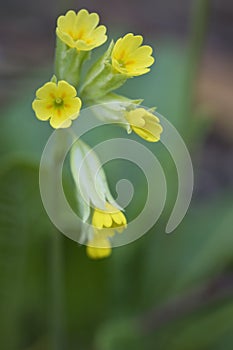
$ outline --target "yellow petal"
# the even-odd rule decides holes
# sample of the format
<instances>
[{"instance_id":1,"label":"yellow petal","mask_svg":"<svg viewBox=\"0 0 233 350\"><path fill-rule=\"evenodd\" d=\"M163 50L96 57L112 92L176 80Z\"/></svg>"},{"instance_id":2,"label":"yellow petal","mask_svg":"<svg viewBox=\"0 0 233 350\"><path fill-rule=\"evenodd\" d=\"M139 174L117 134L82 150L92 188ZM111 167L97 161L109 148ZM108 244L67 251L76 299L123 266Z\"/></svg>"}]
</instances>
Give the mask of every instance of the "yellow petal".
<instances>
[{"instance_id":1,"label":"yellow petal","mask_svg":"<svg viewBox=\"0 0 233 350\"><path fill-rule=\"evenodd\" d=\"M143 117L145 113L145 109L141 108L137 108L137 109L127 112L126 113L126 118L129 123L133 126L142 127L145 125L145 119L144 121Z\"/></svg>"},{"instance_id":2,"label":"yellow petal","mask_svg":"<svg viewBox=\"0 0 233 350\"><path fill-rule=\"evenodd\" d=\"M69 97L71 98L76 96L77 94L76 89L71 85L65 81L63 80L62 80L58 82L58 91L59 97L61 97L63 99L67 97Z\"/></svg>"},{"instance_id":3,"label":"yellow petal","mask_svg":"<svg viewBox=\"0 0 233 350\"><path fill-rule=\"evenodd\" d=\"M82 40L78 40L75 45L76 49L80 51L88 51L92 50L95 46L95 44L88 44L86 41Z\"/></svg>"},{"instance_id":4,"label":"yellow petal","mask_svg":"<svg viewBox=\"0 0 233 350\"><path fill-rule=\"evenodd\" d=\"M66 16L60 16L57 21L57 26L61 32L62 31L68 32L73 30L76 18L76 13L74 11L70 10L64 15Z\"/></svg>"},{"instance_id":5,"label":"yellow petal","mask_svg":"<svg viewBox=\"0 0 233 350\"><path fill-rule=\"evenodd\" d=\"M93 259L99 259L107 257L111 254L111 246L109 240L103 234L102 236L102 231L96 231L92 240L89 241L87 247L86 251L88 256Z\"/></svg>"},{"instance_id":6,"label":"yellow petal","mask_svg":"<svg viewBox=\"0 0 233 350\"><path fill-rule=\"evenodd\" d=\"M75 23L75 27L74 29L77 34L81 31L87 35L98 25L99 21L99 17L97 13L93 13L89 14L89 13L87 10L83 9L78 12Z\"/></svg>"},{"instance_id":7,"label":"yellow petal","mask_svg":"<svg viewBox=\"0 0 233 350\"><path fill-rule=\"evenodd\" d=\"M151 55L153 51L151 47L149 46L143 46L135 50L135 52L128 57L129 61L132 59L133 60L136 62L137 62L137 66L140 66L145 67L150 66L154 63L154 59Z\"/></svg>"},{"instance_id":8,"label":"yellow petal","mask_svg":"<svg viewBox=\"0 0 233 350\"><path fill-rule=\"evenodd\" d=\"M103 228L103 221L102 214L99 210L95 210L93 214L92 221L92 225L95 227L100 229Z\"/></svg>"},{"instance_id":9,"label":"yellow petal","mask_svg":"<svg viewBox=\"0 0 233 350\"><path fill-rule=\"evenodd\" d=\"M73 120L77 118L80 112L81 107L82 103L80 99L81 98L75 97L77 98L65 98L64 101L64 106L65 112L68 117Z\"/></svg>"},{"instance_id":10,"label":"yellow petal","mask_svg":"<svg viewBox=\"0 0 233 350\"><path fill-rule=\"evenodd\" d=\"M40 120L45 121L47 120L52 116L53 112L53 105L51 105L50 100L37 100L37 99L33 101L32 106L37 118Z\"/></svg>"},{"instance_id":11,"label":"yellow petal","mask_svg":"<svg viewBox=\"0 0 233 350\"><path fill-rule=\"evenodd\" d=\"M109 257L111 255L111 251L112 251L111 247L107 248L97 248L89 246L87 246L86 251L89 258L94 259L100 259Z\"/></svg>"},{"instance_id":12,"label":"yellow petal","mask_svg":"<svg viewBox=\"0 0 233 350\"><path fill-rule=\"evenodd\" d=\"M157 137L156 137L151 133L147 130L146 129L134 127L132 126L133 131L137 134L142 138L149 142L155 142L159 140Z\"/></svg>"},{"instance_id":13,"label":"yellow petal","mask_svg":"<svg viewBox=\"0 0 233 350\"><path fill-rule=\"evenodd\" d=\"M107 30L105 26L103 25L101 25L93 31L90 38L95 44L99 46L106 42L107 38L106 34L105 36Z\"/></svg>"},{"instance_id":14,"label":"yellow petal","mask_svg":"<svg viewBox=\"0 0 233 350\"><path fill-rule=\"evenodd\" d=\"M107 36L105 35L106 31L106 27L104 26L100 26L97 28L90 34L86 38L82 40L78 40L75 45L76 49L82 51L88 51L105 43L107 39Z\"/></svg>"},{"instance_id":15,"label":"yellow petal","mask_svg":"<svg viewBox=\"0 0 233 350\"><path fill-rule=\"evenodd\" d=\"M57 87L56 83L52 82L48 82L45 84L40 88L36 91L36 94L37 98L42 99L53 99L57 92Z\"/></svg>"},{"instance_id":16,"label":"yellow petal","mask_svg":"<svg viewBox=\"0 0 233 350\"><path fill-rule=\"evenodd\" d=\"M71 120L69 118L68 119L64 113L62 114L64 115L57 115L59 114L52 116L52 118L50 120L50 124L53 128L57 129L58 128L66 128L70 126L71 124Z\"/></svg>"},{"instance_id":17,"label":"yellow petal","mask_svg":"<svg viewBox=\"0 0 233 350\"><path fill-rule=\"evenodd\" d=\"M112 217L111 215L107 213L103 213L102 215L103 223L103 227L110 228L112 225Z\"/></svg>"},{"instance_id":18,"label":"yellow petal","mask_svg":"<svg viewBox=\"0 0 233 350\"><path fill-rule=\"evenodd\" d=\"M155 141L153 142L159 141L160 139L160 134L162 133L163 129L161 125L157 123L147 123L145 128L153 135Z\"/></svg>"},{"instance_id":19,"label":"yellow petal","mask_svg":"<svg viewBox=\"0 0 233 350\"><path fill-rule=\"evenodd\" d=\"M118 226L125 226L127 222L125 217L123 213L118 209L113 206L107 202L106 203L106 210L96 209L94 211L92 221L92 225L97 228L100 229L105 228L103 227L110 228L114 228L114 229Z\"/></svg>"},{"instance_id":20,"label":"yellow petal","mask_svg":"<svg viewBox=\"0 0 233 350\"><path fill-rule=\"evenodd\" d=\"M131 33L129 33L122 38L118 39L118 40L115 45L113 51L113 56L116 55L116 57L117 57L123 53L123 56L125 56L134 51L141 45L143 41L143 37L141 35L137 35L135 36Z\"/></svg>"},{"instance_id":21,"label":"yellow petal","mask_svg":"<svg viewBox=\"0 0 233 350\"><path fill-rule=\"evenodd\" d=\"M118 213L114 214L112 214L112 218L117 225L125 225L126 223L126 219L123 213L119 211Z\"/></svg>"},{"instance_id":22,"label":"yellow petal","mask_svg":"<svg viewBox=\"0 0 233 350\"><path fill-rule=\"evenodd\" d=\"M68 120L64 121L61 125L60 128L67 128L71 126L72 122L69 118Z\"/></svg>"},{"instance_id":23,"label":"yellow petal","mask_svg":"<svg viewBox=\"0 0 233 350\"><path fill-rule=\"evenodd\" d=\"M64 42L67 45L72 48L76 47L76 43L74 39L70 35L65 32L62 32L58 27L56 30L56 33L60 40Z\"/></svg>"}]
</instances>

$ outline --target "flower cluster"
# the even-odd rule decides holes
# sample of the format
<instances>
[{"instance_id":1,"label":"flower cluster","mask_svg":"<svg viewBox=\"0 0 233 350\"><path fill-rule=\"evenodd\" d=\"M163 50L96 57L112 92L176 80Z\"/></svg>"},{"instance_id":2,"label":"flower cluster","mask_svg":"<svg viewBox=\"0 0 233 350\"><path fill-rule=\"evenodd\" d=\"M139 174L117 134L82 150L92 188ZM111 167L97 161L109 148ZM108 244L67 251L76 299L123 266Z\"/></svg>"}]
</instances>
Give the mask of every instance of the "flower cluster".
<instances>
[{"instance_id":1,"label":"flower cluster","mask_svg":"<svg viewBox=\"0 0 233 350\"><path fill-rule=\"evenodd\" d=\"M86 60L90 58L92 50L104 44L107 40L106 29L105 25L99 25L100 20L98 14L83 9L76 13L71 10L58 18L56 30L57 39L55 61L55 74L52 79L37 90L32 106L37 118L42 121L49 121L51 126L56 129L70 127L73 121L79 116L82 105L91 105L96 104L100 106L96 117L104 119L107 123L117 119L117 124L124 126L128 133L134 132L146 141L153 142L159 141L162 128L160 121L153 113L153 109L147 110L141 106L142 100L131 100L125 97L112 93L125 83L127 79L147 73L154 62L152 47L143 44L143 36L129 33L118 39L115 43L111 41L106 51L91 67L81 82L80 78L83 66ZM107 257L111 251L110 238L117 232L121 232L127 225L125 217L121 209L114 201L109 191L103 171L99 186L102 192L100 197L105 198L105 202L96 200L98 194L94 194L95 190L91 184L86 185L77 180L77 167L80 163L84 151L90 151L87 145L81 142L74 145L71 154L71 169L76 186L78 203L84 208L82 217L83 221L91 220L93 230L86 239L88 245L87 254L93 258ZM112 102L112 108L104 104L108 101ZM83 195L85 200L79 200ZM83 193L88 188L88 193ZM117 105L117 118L116 117L116 109Z\"/></svg>"}]
</instances>

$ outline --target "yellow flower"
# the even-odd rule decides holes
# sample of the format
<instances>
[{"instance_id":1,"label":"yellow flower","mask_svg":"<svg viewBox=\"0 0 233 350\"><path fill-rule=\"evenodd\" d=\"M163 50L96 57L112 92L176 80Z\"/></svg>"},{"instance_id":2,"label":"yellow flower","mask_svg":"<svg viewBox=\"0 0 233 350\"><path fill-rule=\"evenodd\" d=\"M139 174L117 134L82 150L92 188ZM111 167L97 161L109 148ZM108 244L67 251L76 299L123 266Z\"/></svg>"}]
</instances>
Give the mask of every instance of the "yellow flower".
<instances>
[{"instance_id":1,"label":"yellow flower","mask_svg":"<svg viewBox=\"0 0 233 350\"><path fill-rule=\"evenodd\" d=\"M98 26L99 21L99 17L97 13L93 13L89 14L88 10L82 9L77 14L73 11L68 11L65 16L60 16L57 21L57 25L56 32L57 36L66 44L71 48L75 48L80 51L88 51L103 44L107 40L106 31L106 27L102 25Z\"/></svg>"},{"instance_id":2,"label":"yellow flower","mask_svg":"<svg viewBox=\"0 0 233 350\"><path fill-rule=\"evenodd\" d=\"M121 232L125 227L126 229L127 221L125 217L125 216L120 210L116 208L112 205L110 203L106 202L106 210L100 210L102 209L95 208L94 213L92 219L92 224L95 228L99 229L108 228L115 229L119 232Z\"/></svg>"},{"instance_id":3,"label":"yellow flower","mask_svg":"<svg viewBox=\"0 0 233 350\"><path fill-rule=\"evenodd\" d=\"M143 37L139 35L134 35L130 33L121 38L119 38L114 46L112 53L112 64L115 70L126 76L130 77L142 75L150 71L149 67L154 63L154 58L151 56L152 52L152 47L144 45L142 47L141 45L143 41Z\"/></svg>"},{"instance_id":4,"label":"yellow flower","mask_svg":"<svg viewBox=\"0 0 233 350\"><path fill-rule=\"evenodd\" d=\"M57 84L53 82L49 82L47 83L37 90L36 95L37 98L32 102L32 107L35 112L36 116L39 120L45 121L50 119L50 123L53 128L66 128L70 126L73 120L77 118L82 104L80 98L76 97L77 94L76 89L65 81L61 80Z\"/></svg>"},{"instance_id":5,"label":"yellow flower","mask_svg":"<svg viewBox=\"0 0 233 350\"><path fill-rule=\"evenodd\" d=\"M127 225L127 221L124 214L120 210L116 208L112 205L110 203L106 202L105 206L107 210L103 210L95 208L92 219L93 230L94 232L92 239L88 241L87 246L87 254L90 258L94 259L98 259L108 257L111 253L112 250L109 238L114 236L115 231L121 232L125 229Z\"/></svg>"},{"instance_id":6,"label":"yellow flower","mask_svg":"<svg viewBox=\"0 0 233 350\"><path fill-rule=\"evenodd\" d=\"M86 250L88 256L93 259L98 259L105 258L111 255L112 248L110 242L108 238L112 235L110 233L109 237L106 233L102 232L106 230L97 230L95 229L94 235L92 239L88 241L87 247Z\"/></svg>"},{"instance_id":7,"label":"yellow flower","mask_svg":"<svg viewBox=\"0 0 233 350\"><path fill-rule=\"evenodd\" d=\"M137 108L137 109L126 112L125 111L125 116L130 125L132 130L142 138L150 142L156 142L160 140L160 134L162 133L163 129L158 118L155 115L143 108Z\"/></svg>"}]
</instances>

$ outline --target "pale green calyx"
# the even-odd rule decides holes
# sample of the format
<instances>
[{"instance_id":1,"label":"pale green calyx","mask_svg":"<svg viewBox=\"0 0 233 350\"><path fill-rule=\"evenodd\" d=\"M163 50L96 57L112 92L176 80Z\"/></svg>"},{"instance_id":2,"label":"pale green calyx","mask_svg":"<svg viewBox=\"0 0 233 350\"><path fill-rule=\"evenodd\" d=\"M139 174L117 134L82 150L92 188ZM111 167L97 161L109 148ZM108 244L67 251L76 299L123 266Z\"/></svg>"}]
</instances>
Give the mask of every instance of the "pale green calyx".
<instances>
[{"instance_id":1,"label":"pale green calyx","mask_svg":"<svg viewBox=\"0 0 233 350\"><path fill-rule=\"evenodd\" d=\"M142 99L134 100L125 97L114 93L110 93L97 101L98 104L95 106L94 113L96 117L104 122L117 124L122 127L126 129L129 134L132 131L129 123L125 117L125 112L133 110L137 108L143 101Z\"/></svg>"},{"instance_id":2,"label":"pale green calyx","mask_svg":"<svg viewBox=\"0 0 233 350\"><path fill-rule=\"evenodd\" d=\"M71 48L69 47L57 37L56 51L55 68L57 78L60 80L64 79L72 85L76 87L79 83L80 77L80 72L83 64L85 60L89 59L90 55L90 51L79 51L75 48Z\"/></svg>"},{"instance_id":3,"label":"pale green calyx","mask_svg":"<svg viewBox=\"0 0 233 350\"><path fill-rule=\"evenodd\" d=\"M107 50L97 62L91 67L81 88L80 93L83 99L87 101L88 103L95 102L99 99L103 97L110 92L117 89L124 84L127 79L127 77L123 75L118 72L112 67L111 60L111 54L114 46L114 42L112 41L109 46Z\"/></svg>"},{"instance_id":4,"label":"pale green calyx","mask_svg":"<svg viewBox=\"0 0 233 350\"><path fill-rule=\"evenodd\" d=\"M115 208L121 209L117 203L116 203L111 194L108 186L105 174L100 161L94 151L85 143L79 139L80 140L76 141L72 147L70 154L70 162L72 175L76 186L77 198L79 205L80 215L85 223L88 219L91 212L91 208L97 208L105 210L106 201L113 205Z\"/></svg>"}]
</instances>

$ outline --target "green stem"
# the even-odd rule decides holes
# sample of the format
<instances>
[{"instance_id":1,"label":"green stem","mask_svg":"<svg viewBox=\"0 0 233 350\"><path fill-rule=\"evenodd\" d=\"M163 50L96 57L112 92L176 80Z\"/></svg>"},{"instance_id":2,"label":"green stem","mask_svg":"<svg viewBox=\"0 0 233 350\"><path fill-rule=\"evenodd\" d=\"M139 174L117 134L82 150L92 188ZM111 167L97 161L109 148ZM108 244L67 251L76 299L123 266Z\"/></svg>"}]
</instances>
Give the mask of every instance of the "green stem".
<instances>
[{"instance_id":1,"label":"green stem","mask_svg":"<svg viewBox=\"0 0 233 350\"><path fill-rule=\"evenodd\" d=\"M189 48L188 55L187 71L184 84L184 92L185 94L182 118L184 125L184 130L187 132L190 128L190 119L193 109L195 101L195 97L196 83L199 71L200 64L202 57L207 35L210 14L211 4L211 0L193 0L193 13L191 21L191 31L190 44Z\"/></svg>"},{"instance_id":2,"label":"green stem","mask_svg":"<svg viewBox=\"0 0 233 350\"><path fill-rule=\"evenodd\" d=\"M52 350L60 350L64 349L64 308L63 282L64 284L63 277L63 259L62 242L62 238L59 232L55 228L52 233L53 237L52 236L51 267L52 273L51 280L52 298L51 302L52 314L51 320L52 344Z\"/></svg>"},{"instance_id":3,"label":"green stem","mask_svg":"<svg viewBox=\"0 0 233 350\"><path fill-rule=\"evenodd\" d=\"M60 350L64 349L64 273L63 269L64 265L63 254L63 238L54 226L52 231L52 235L51 264L51 295L52 299L51 302L51 330L52 350ZM63 135L59 133L55 136L57 137L54 149L53 159L53 163L51 165L53 168L53 174L59 174L60 163L61 159L60 155L62 146L64 141ZM52 199L53 206L55 214L59 205L59 199L56 195L57 181L59 181L59 175L58 178L49 179L52 187L53 185L53 194L55 194Z\"/></svg>"}]
</instances>

